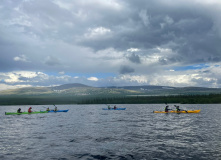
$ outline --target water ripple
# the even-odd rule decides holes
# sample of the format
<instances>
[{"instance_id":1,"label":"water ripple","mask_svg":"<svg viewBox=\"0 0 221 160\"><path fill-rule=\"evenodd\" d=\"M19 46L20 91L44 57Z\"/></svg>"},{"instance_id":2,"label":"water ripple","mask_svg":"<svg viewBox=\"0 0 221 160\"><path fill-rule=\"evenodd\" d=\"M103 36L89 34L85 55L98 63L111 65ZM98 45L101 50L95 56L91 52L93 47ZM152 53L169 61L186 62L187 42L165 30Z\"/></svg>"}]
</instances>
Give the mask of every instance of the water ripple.
<instances>
[{"instance_id":1,"label":"water ripple","mask_svg":"<svg viewBox=\"0 0 221 160\"><path fill-rule=\"evenodd\" d=\"M49 160L69 160L74 159L91 160L100 159L131 160L135 159L142 160L147 160L151 159L158 160L163 160L167 159L172 160L189 160L196 159L205 160L209 159L213 160L220 159L221 155L221 128L220 105L198 105L182 105L187 109L201 109L201 114L155 114L151 112L154 110L162 110L162 105L138 105L140 104L132 105L125 104L120 106L128 108L124 111L102 111L103 105L59 105L60 110L69 108L69 112L65 113L25 115L4 115L4 111L16 111L17 106L1 106L0 109L0 140L0 159L8 160L31 159L36 160L40 159ZM41 110L43 106L32 106L37 110Z\"/></svg>"}]
</instances>

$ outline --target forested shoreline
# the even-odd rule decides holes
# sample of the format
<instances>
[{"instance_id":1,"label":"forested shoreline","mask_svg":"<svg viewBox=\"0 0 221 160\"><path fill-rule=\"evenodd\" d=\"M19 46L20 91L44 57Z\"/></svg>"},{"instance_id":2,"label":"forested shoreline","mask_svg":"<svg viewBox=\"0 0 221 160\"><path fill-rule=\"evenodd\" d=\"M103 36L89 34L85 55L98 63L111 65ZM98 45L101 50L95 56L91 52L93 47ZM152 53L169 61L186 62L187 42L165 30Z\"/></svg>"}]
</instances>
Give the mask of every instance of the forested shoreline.
<instances>
[{"instance_id":1,"label":"forested shoreline","mask_svg":"<svg viewBox=\"0 0 221 160\"><path fill-rule=\"evenodd\" d=\"M40 105L61 104L159 104L170 103L191 104L216 104L221 103L221 94L211 94L207 95L192 95L160 96L108 96L110 97L104 96L51 96L1 96L0 99L0 105Z\"/></svg>"},{"instance_id":2,"label":"forested shoreline","mask_svg":"<svg viewBox=\"0 0 221 160\"><path fill-rule=\"evenodd\" d=\"M190 104L217 104L221 103L221 94L211 94L209 95L190 95L170 96L136 96L130 97L132 96L121 97L97 98L91 99L83 100L78 104L160 104L171 103Z\"/></svg>"}]
</instances>

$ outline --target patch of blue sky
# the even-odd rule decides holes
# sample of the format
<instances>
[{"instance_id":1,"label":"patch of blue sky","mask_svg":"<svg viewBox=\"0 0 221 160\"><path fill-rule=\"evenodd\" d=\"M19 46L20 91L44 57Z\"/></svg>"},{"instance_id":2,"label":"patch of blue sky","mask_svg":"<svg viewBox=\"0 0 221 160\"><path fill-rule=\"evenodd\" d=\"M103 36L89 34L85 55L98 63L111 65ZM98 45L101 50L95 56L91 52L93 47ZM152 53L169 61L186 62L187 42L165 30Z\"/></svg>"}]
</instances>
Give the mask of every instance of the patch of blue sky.
<instances>
[{"instance_id":1,"label":"patch of blue sky","mask_svg":"<svg viewBox=\"0 0 221 160\"><path fill-rule=\"evenodd\" d=\"M179 66L174 68L175 71L182 71L189 70L193 70L207 68L210 66L207 64L196 64L198 65L193 65L183 66Z\"/></svg>"},{"instance_id":2,"label":"patch of blue sky","mask_svg":"<svg viewBox=\"0 0 221 160\"><path fill-rule=\"evenodd\" d=\"M51 76L56 76L67 75L73 77L84 77L88 78L90 77L105 78L110 77L114 77L117 75L114 73L79 73L67 72L61 73L63 72L47 72L46 74L50 75Z\"/></svg>"}]
</instances>

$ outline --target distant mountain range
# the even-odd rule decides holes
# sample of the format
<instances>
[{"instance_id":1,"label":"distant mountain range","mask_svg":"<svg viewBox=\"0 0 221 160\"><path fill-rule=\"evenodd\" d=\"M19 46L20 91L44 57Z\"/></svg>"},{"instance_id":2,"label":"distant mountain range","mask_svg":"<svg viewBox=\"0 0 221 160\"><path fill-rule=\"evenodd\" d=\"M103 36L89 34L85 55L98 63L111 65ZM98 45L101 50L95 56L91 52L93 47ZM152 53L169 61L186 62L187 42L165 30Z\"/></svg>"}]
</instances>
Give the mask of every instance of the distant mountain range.
<instances>
[{"instance_id":1,"label":"distant mountain range","mask_svg":"<svg viewBox=\"0 0 221 160\"><path fill-rule=\"evenodd\" d=\"M35 95L59 95L66 96L64 95L75 96L84 96L89 95L98 96L102 95L103 96L122 96L147 96L168 95L199 95L206 94L204 95L213 94L220 94L221 92L221 88L215 88L193 87L181 87L159 86L146 85L140 86L122 86L118 87L114 86L108 87L93 87L78 83L75 83L71 84L66 84L58 86L50 87L30 87L15 89L0 91L0 95L17 95L15 96L22 95L32 96Z\"/></svg>"},{"instance_id":2,"label":"distant mountain range","mask_svg":"<svg viewBox=\"0 0 221 160\"><path fill-rule=\"evenodd\" d=\"M51 89L56 90L62 90L74 88L80 88L83 87L81 88L89 87L91 87L83 84L77 83L73 83L71 84L66 84L58 86L50 87Z\"/></svg>"}]
</instances>

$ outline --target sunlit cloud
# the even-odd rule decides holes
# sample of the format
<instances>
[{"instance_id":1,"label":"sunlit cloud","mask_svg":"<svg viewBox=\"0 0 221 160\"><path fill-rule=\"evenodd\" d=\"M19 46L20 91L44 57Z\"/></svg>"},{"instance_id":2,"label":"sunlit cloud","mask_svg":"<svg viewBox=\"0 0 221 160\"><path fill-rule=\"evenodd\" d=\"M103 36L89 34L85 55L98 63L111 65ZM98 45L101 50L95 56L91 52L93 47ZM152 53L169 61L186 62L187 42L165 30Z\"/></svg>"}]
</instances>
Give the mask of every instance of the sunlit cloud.
<instances>
[{"instance_id":1,"label":"sunlit cloud","mask_svg":"<svg viewBox=\"0 0 221 160\"><path fill-rule=\"evenodd\" d=\"M96 77L90 77L86 79L89 79L87 80L94 81L98 81L98 78Z\"/></svg>"},{"instance_id":2,"label":"sunlit cloud","mask_svg":"<svg viewBox=\"0 0 221 160\"><path fill-rule=\"evenodd\" d=\"M94 29L90 28L88 29L88 33L85 34L85 37L88 38L97 38L101 36L105 36L107 34L111 32L111 30L107 28L101 27L97 27L99 28L92 28Z\"/></svg>"},{"instance_id":3,"label":"sunlit cloud","mask_svg":"<svg viewBox=\"0 0 221 160\"><path fill-rule=\"evenodd\" d=\"M28 62L27 57L24 55L19 55L21 56L17 56L13 58L15 62L16 61Z\"/></svg>"},{"instance_id":4,"label":"sunlit cloud","mask_svg":"<svg viewBox=\"0 0 221 160\"><path fill-rule=\"evenodd\" d=\"M129 52L137 52L141 50L137 48L136 48L131 48L126 50Z\"/></svg>"}]
</instances>

